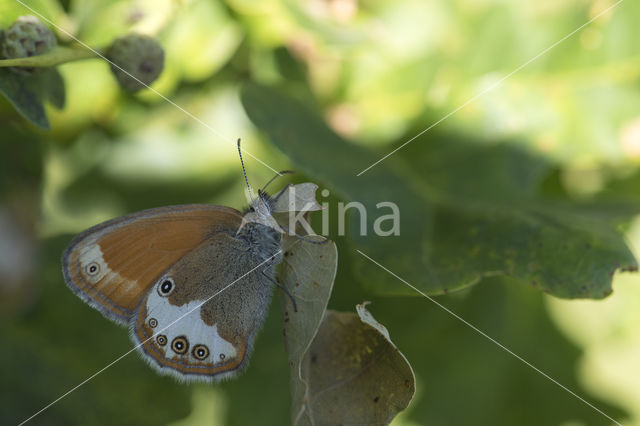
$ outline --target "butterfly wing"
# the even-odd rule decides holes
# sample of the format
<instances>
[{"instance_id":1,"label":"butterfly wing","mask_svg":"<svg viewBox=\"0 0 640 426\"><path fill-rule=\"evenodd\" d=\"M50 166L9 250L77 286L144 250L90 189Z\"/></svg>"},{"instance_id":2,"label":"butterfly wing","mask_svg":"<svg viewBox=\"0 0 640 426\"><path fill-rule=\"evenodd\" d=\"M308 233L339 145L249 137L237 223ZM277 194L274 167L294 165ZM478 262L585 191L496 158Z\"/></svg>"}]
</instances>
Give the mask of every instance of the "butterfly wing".
<instances>
[{"instance_id":1,"label":"butterfly wing","mask_svg":"<svg viewBox=\"0 0 640 426\"><path fill-rule=\"evenodd\" d=\"M150 286L177 261L216 233L223 232L235 232L243 221L240 212L228 207L208 205L184 205L150 209L111 220L91 228L76 237L65 250L62 260L65 280L72 291L111 320L127 325Z\"/></svg>"},{"instance_id":2,"label":"butterfly wing","mask_svg":"<svg viewBox=\"0 0 640 426\"><path fill-rule=\"evenodd\" d=\"M244 368L248 361L255 335L261 326L267 311L273 285L270 278L274 276L274 265L267 263L256 254L256 246L236 236L222 233L212 236L199 247L183 257L155 282L142 302L131 324L132 338L147 361L161 374L168 374L186 381L214 381L233 376Z\"/></svg>"}]
</instances>

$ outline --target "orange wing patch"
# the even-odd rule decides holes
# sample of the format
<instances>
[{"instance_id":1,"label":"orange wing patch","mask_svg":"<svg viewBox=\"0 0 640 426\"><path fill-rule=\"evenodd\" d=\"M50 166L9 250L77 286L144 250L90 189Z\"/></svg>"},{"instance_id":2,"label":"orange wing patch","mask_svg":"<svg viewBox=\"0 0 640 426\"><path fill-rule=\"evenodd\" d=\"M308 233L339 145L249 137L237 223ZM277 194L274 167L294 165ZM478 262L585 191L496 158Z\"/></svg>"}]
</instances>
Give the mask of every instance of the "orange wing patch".
<instances>
[{"instance_id":1,"label":"orange wing patch","mask_svg":"<svg viewBox=\"0 0 640 426\"><path fill-rule=\"evenodd\" d=\"M74 239L63 255L63 269L66 282L75 293L108 318L125 325L133 315L148 288L179 259L199 245L213 234L220 232L235 232L241 224L242 217L239 211L228 207L203 205L186 205L152 209L114 219L89 229Z\"/></svg>"}]
</instances>

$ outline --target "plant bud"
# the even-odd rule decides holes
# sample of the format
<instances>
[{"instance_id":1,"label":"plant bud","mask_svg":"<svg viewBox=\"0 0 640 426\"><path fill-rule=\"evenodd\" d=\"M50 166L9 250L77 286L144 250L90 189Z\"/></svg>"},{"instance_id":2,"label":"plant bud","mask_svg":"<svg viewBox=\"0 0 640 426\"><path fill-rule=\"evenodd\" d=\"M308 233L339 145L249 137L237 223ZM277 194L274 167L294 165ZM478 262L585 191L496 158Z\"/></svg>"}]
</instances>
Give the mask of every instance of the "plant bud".
<instances>
[{"instance_id":1,"label":"plant bud","mask_svg":"<svg viewBox=\"0 0 640 426\"><path fill-rule=\"evenodd\" d=\"M123 89L130 92L135 92L151 84L161 74L164 64L164 51L157 41L153 38L143 35L131 34L124 37L116 39L108 49L105 56L112 62L111 69Z\"/></svg>"},{"instance_id":2,"label":"plant bud","mask_svg":"<svg viewBox=\"0 0 640 426\"><path fill-rule=\"evenodd\" d=\"M4 32L0 49L0 54L3 59L13 59L36 56L46 53L52 50L57 44L56 38L49 28L35 17L30 15L20 17ZM10 67L13 71L24 74L29 74L34 71L34 67Z\"/></svg>"}]
</instances>

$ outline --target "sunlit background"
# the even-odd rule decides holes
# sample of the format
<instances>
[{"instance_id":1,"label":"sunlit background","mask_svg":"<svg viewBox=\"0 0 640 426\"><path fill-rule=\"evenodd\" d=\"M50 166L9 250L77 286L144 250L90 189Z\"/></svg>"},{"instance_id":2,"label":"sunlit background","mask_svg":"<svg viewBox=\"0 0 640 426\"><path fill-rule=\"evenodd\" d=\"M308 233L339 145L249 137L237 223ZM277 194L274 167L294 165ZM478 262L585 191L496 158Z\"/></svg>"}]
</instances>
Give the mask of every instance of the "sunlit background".
<instances>
[{"instance_id":1,"label":"sunlit background","mask_svg":"<svg viewBox=\"0 0 640 426\"><path fill-rule=\"evenodd\" d=\"M590 200L609 190L610 182L627 182L616 190L638 202L637 174L640 161L640 5L637 1L589 0L405 0L399 1L363 0L136 0L33 0L27 4L60 27L54 31L61 42L70 41L66 31L96 49L107 45L116 37L132 31L157 36L166 53L165 71L150 89L131 95L120 90L106 63L95 58L62 65L67 97L65 109L47 108L51 131L37 130L16 113L8 102L0 100L0 292L2 350L1 423L12 424L24 419L131 348L126 331L109 322L72 295L64 285L58 259L72 235L106 219L149 207L196 202L242 207L245 201L235 141L240 136L247 151L277 169L291 168L286 152L281 152L249 120L238 94L246 80L271 85L299 94L342 138L383 155L463 105L433 130L468 136L469 142L504 141L544 157L555 165L560 183L573 199ZM339 238L340 270L331 307L346 311L365 298L375 300L371 308L415 368L418 391L412 405L393 423L399 425L521 424L610 425L610 421L422 298L382 298L368 292L349 270L348 246ZM524 286L496 279L440 299L523 357L626 425L640 425L640 278L633 274L616 274L613 295L598 301L561 300ZM133 354L36 418L33 424L156 424L189 425L286 424L289 420L288 371L276 309L272 311L248 371L238 380L213 386L186 386L156 375ZM19 16L32 13L13 0L0 0L0 26L6 28ZM256 186L272 177L272 171L247 156L248 177ZM640 256L640 220L625 230L628 242ZM505 312L484 322L482 307L495 302ZM410 143L432 143L431 131Z\"/></svg>"}]
</instances>

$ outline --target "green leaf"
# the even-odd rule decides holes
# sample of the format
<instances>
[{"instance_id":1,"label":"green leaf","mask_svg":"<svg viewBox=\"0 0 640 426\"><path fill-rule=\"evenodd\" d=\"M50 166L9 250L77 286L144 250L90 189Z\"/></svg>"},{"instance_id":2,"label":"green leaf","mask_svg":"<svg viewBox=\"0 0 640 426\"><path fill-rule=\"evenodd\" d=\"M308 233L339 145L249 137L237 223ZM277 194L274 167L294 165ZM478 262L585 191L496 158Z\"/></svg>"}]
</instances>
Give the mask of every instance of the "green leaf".
<instances>
[{"instance_id":1,"label":"green leaf","mask_svg":"<svg viewBox=\"0 0 640 426\"><path fill-rule=\"evenodd\" d=\"M357 305L358 314L327 311L317 335L304 360L304 377L308 383L308 389L305 407L306 416L300 424L373 424L380 425L389 424L394 417L408 406L415 392L415 377L407 360L391 341L387 329L376 321L363 305Z\"/></svg>"},{"instance_id":2,"label":"green leaf","mask_svg":"<svg viewBox=\"0 0 640 426\"><path fill-rule=\"evenodd\" d=\"M31 76L20 75L6 68L0 68L0 91L21 115L33 124L45 130L49 130L49 123L46 116L42 102L37 93L32 90L29 86L29 79Z\"/></svg>"},{"instance_id":3,"label":"green leaf","mask_svg":"<svg viewBox=\"0 0 640 426\"><path fill-rule=\"evenodd\" d=\"M313 177L329 185L345 200L362 202L368 214L365 229L360 229L359 217L355 215L348 237L356 247L427 294L439 294L473 285L486 276L506 275L560 297L571 298L603 298L611 292L611 281L615 270L637 269L637 263L622 237L609 222L578 208L578 204L566 198L545 199L539 191L550 164L510 144L489 144L438 135L432 140L417 140L357 178L356 174L382 157L343 141L303 104L266 87L247 85L243 91L243 102L249 116L256 126L266 131L272 141L299 167ZM367 260L359 264L358 271L363 281L379 292L386 294L414 294L410 288L380 277L379 270ZM400 236L383 236L372 235L376 215L384 214L375 204L387 201L395 202L400 212Z\"/></svg>"},{"instance_id":4,"label":"green leaf","mask_svg":"<svg viewBox=\"0 0 640 426\"><path fill-rule=\"evenodd\" d=\"M308 398L309 388L302 369L303 359L321 323L332 290L337 268L337 250L335 244L331 241L324 244L313 244L294 237L286 236L283 242L284 260L282 264L280 278L284 286L296 301L297 312L293 311L290 299L283 293L284 327L285 342L290 370L290 382L292 397L292 406L291 410L292 422L295 426L308 416L306 402Z\"/></svg>"},{"instance_id":5,"label":"green leaf","mask_svg":"<svg viewBox=\"0 0 640 426\"><path fill-rule=\"evenodd\" d=\"M34 124L41 128L49 130L49 123L43 105L43 101L47 101L57 108L62 109L65 104L65 87L63 79L57 68L38 69L33 74L27 75L18 74L7 68L0 68L0 90L22 116Z\"/></svg>"},{"instance_id":6,"label":"green leaf","mask_svg":"<svg viewBox=\"0 0 640 426\"><path fill-rule=\"evenodd\" d=\"M38 94L43 101L47 101L57 108L60 109L64 108L65 102L65 87L63 79L57 68L50 68L48 69L42 70L33 74L28 82L33 91Z\"/></svg>"},{"instance_id":7,"label":"green leaf","mask_svg":"<svg viewBox=\"0 0 640 426\"><path fill-rule=\"evenodd\" d=\"M408 146L399 154L420 179L434 187L441 201L437 210L430 262L437 274L436 279L445 282L464 282L472 284L489 275L507 275L559 297L572 298L603 298L611 292L611 281L616 270L637 269L637 263L621 235L611 224L610 218L602 215L603 204L595 207L560 196L548 197L542 192L544 180L551 170L549 161L520 149L517 145L504 143L493 144L464 142L455 137L437 136L437 143L428 140ZM621 214L629 214L628 207L620 206Z\"/></svg>"}]
</instances>

